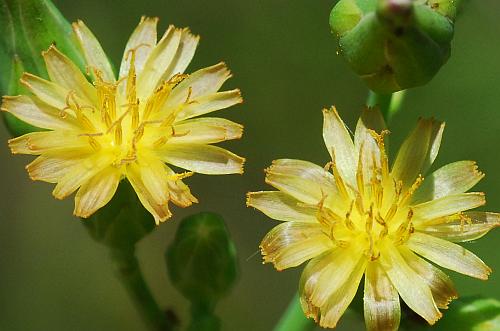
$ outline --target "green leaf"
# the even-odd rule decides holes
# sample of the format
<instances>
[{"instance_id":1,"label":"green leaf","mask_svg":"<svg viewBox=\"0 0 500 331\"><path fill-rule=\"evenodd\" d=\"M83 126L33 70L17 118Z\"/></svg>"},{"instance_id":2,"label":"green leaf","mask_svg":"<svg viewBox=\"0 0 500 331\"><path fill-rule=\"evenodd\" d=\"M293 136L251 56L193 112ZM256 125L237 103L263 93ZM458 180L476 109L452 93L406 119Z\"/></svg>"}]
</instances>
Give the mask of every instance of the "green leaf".
<instances>
[{"instance_id":1,"label":"green leaf","mask_svg":"<svg viewBox=\"0 0 500 331\"><path fill-rule=\"evenodd\" d=\"M44 78L48 78L41 52L53 44L79 66L82 71L85 67L85 62L74 39L70 23L66 20L50 0L0 0L0 33L2 37L0 41L0 95L15 95L24 93L23 88L19 81L20 76L26 71ZM41 130L4 113L6 125L12 134L16 136L29 132Z\"/></svg>"},{"instance_id":2,"label":"green leaf","mask_svg":"<svg viewBox=\"0 0 500 331\"><path fill-rule=\"evenodd\" d=\"M451 304L448 310L444 312L444 317L433 326L428 326L423 319L421 324L412 319L404 319L403 330L422 331L447 331L451 330L470 331L495 331L500 330L500 301L492 298L468 297L457 300Z\"/></svg>"},{"instance_id":3,"label":"green leaf","mask_svg":"<svg viewBox=\"0 0 500 331\"><path fill-rule=\"evenodd\" d=\"M116 193L110 202L105 206L92 215L89 219L83 220L83 222L93 239L105 245L114 250L121 251L133 251L135 244L148 234L155 229L155 222L152 216L141 204L134 190L127 180L123 180L120 184Z\"/></svg>"},{"instance_id":4,"label":"green leaf","mask_svg":"<svg viewBox=\"0 0 500 331\"><path fill-rule=\"evenodd\" d=\"M222 296L227 294L235 282L237 275L237 264L235 248L230 238L222 217L215 214L206 212L190 216L182 220L175 237L174 241L167 250L166 257L170 278L175 287L196 307L204 307L209 311Z\"/></svg>"}]
</instances>

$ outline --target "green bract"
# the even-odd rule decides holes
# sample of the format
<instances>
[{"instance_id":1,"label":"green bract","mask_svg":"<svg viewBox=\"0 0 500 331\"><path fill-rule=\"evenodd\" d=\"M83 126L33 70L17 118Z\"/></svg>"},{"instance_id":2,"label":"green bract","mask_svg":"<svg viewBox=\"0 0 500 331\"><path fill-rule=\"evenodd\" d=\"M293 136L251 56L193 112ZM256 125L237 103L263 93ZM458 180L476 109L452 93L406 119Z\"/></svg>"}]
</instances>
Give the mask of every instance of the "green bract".
<instances>
[{"instance_id":1,"label":"green bract","mask_svg":"<svg viewBox=\"0 0 500 331\"><path fill-rule=\"evenodd\" d=\"M425 84L430 81L448 59L450 55L450 48L454 30L454 20L461 0L340 0L330 13L330 23L333 33L338 37L340 54L344 56L351 67L367 84L376 93L391 93L401 90Z\"/></svg>"},{"instance_id":2,"label":"green bract","mask_svg":"<svg viewBox=\"0 0 500 331\"><path fill-rule=\"evenodd\" d=\"M71 25L51 2L46 0L0 0L0 33L2 37L0 41L0 95L14 95L23 94L23 88L19 82L20 75L26 71L44 78L48 78L41 52L47 50L51 44L56 44L58 48L84 71L84 60L73 39ZM21 121L9 114L3 113L9 132L15 136L30 132L42 130Z\"/></svg>"}]
</instances>

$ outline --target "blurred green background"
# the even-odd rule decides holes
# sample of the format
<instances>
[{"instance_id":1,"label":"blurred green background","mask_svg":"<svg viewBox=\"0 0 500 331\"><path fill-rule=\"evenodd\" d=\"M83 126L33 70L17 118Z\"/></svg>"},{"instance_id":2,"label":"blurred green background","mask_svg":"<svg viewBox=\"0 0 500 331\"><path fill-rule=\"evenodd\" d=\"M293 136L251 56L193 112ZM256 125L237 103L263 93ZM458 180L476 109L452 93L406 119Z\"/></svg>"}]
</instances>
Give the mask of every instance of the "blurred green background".
<instances>
[{"instance_id":1,"label":"blurred green background","mask_svg":"<svg viewBox=\"0 0 500 331\"><path fill-rule=\"evenodd\" d=\"M118 63L128 37L142 14L161 17L160 32L169 24L188 26L203 38L188 72L225 60L235 75L227 84L227 88L240 87L245 98L244 105L221 111L219 115L245 124L245 134L243 140L224 144L231 150L248 158L244 176L195 176L186 180L201 203L189 209L175 209L172 220L162 225L138 245L138 253L145 276L157 299L165 307L174 307L183 318L188 314L188 305L168 281L163 255L166 247L172 241L179 218L200 211L215 211L225 218L239 253L241 276L232 293L220 303L217 309L225 331L270 331L296 290L301 267L278 273L269 265L262 265L258 250L259 241L270 228L277 224L256 211L245 207L245 192L265 189L263 168L276 158L297 158L324 164L329 160L321 138L321 108L335 104L348 125L353 128L367 96L366 88L336 53L335 41L329 32L328 15L335 1L315 0L228 0L68 1L54 1L70 22L80 18L93 30L114 62ZM0 152L2 180L0 206L0 331L75 330L145 330L144 325L114 273L114 269L106 248L92 241L80 221L72 216L72 198L61 202L52 198L50 184L30 182L24 168L31 157L11 156L6 145L7 131L2 127ZM500 43L498 38L500 2L496 0L470 1L457 23L452 58L428 86L409 91L403 111L394 118L391 129L391 146L397 146L420 116L433 116L447 122L444 142L435 167L460 159L476 159L487 176L476 189L487 191L487 210L500 210L500 154L498 150L500 139ZM495 271L487 283L451 273L462 295L481 294L498 298L500 294L500 275ZM500 268L497 249L500 242L498 230L484 239L467 245L497 272ZM343 319L338 330L359 330L362 326L348 314Z\"/></svg>"}]
</instances>

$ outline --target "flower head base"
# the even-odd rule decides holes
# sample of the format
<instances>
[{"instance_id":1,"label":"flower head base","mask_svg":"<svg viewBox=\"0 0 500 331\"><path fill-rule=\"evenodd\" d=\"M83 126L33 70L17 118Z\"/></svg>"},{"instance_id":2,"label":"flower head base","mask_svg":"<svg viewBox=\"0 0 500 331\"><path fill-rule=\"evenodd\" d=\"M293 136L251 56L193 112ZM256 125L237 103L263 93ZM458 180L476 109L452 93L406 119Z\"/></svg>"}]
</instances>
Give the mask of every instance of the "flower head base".
<instances>
[{"instance_id":1,"label":"flower head base","mask_svg":"<svg viewBox=\"0 0 500 331\"><path fill-rule=\"evenodd\" d=\"M9 145L13 153L41 155L27 167L31 179L57 183L53 193L56 198L62 199L78 190L75 199L75 216L87 217L103 206L112 198L121 179L128 178L145 208L154 216L157 223L170 217L169 202L185 207L197 201L182 180L195 172L207 174L242 173L244 159L228 151L208 144L242 137L242 126L226 119L208 117L193 119L194 117L232 106L242 101L239 90L217 92L231 75L223 63L199 70L190 75L183 73L193 57L199 38L191 34L188 29L178 29L170 26L158 43L156 32L157 18L143 18L128 41L120 68L119 79L115 79L111 65L97 40L81 21L72 25L88 65L88 72L93 78L93 84L89 83L84 74L64 55L53 46L43 53L50 81L25 73L20 81L34 94L30 96L3 97L2 108L26 122L51 131L32 133L10 140ZM189 171L176 174L165 162Z\"/></svg>"},{"instance_id":2,"label":"flower head base","mask_svg":"<svg viewBox=\"0 0 500 331\"><path fill-rule=\"evenodd\" d=\"M285 221L270 231L260 245L265 262L272 262L278 270L296 266L310 259L302 275L299 287L302 306L306 315L318 321L322 327L334 327L352 300L364 274L365 277L365 319L368 330L398 330L400 315L399 296L413 310L432 324L441 317L441 312L457 294L449 278L424 258L444 267L476 278L487 279L491 270L475 255L450 241L459 242L477 239L500 224L500 215L491 213L466 211L485 204L484 193L465 193L484 176L471 161L456 162L440 168L424 179L422 175L430 167L437 155L445 124L423 118L401 147L394 163L390 168L384 141L388 132L378 109L366 109L358 122L353 142L345 125L334 108L324 111L323 137L332 159L324 168L305 161L285 159L275 161L266 171L266 182L280 191L249 193L247 203L274 219Z\"/></svg>"}]
</instances>

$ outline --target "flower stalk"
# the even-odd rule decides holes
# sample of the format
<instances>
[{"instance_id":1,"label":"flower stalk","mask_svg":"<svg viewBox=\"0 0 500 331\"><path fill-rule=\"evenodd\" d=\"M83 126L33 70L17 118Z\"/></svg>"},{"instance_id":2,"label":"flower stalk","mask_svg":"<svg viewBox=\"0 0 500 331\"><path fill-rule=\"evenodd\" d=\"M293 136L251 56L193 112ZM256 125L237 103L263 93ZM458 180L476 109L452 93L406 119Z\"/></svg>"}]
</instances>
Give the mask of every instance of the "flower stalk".
<instances>
[{"instance_id":1,"label":"flower stalk","mask_svg":"<svg viewBox=\"0 0 500 331\"><path fill-rule=\"evenodd\" d=\"M169 319L166 313L158 305L146 283L142 274L134 249L128 250L116 249L111 251L111 256L114 263L115 263L117 276L127 290L137 310L147 325L149 330L154 331L170 331L175 330L175 319Z\"/></svg>"},{"instance_id":2,"label":"flower stalk","mask_svg":"<svg viewBox=\"0 0 500 331\"><path fill-rule=\"evenodd\" d=\"M274 329L274 331L305 331L314 330L316 326L313 320L307 319L304 315L299 299L298 293L294 295L294 296L283 315Z\"/></svg>"}]
</instances>

